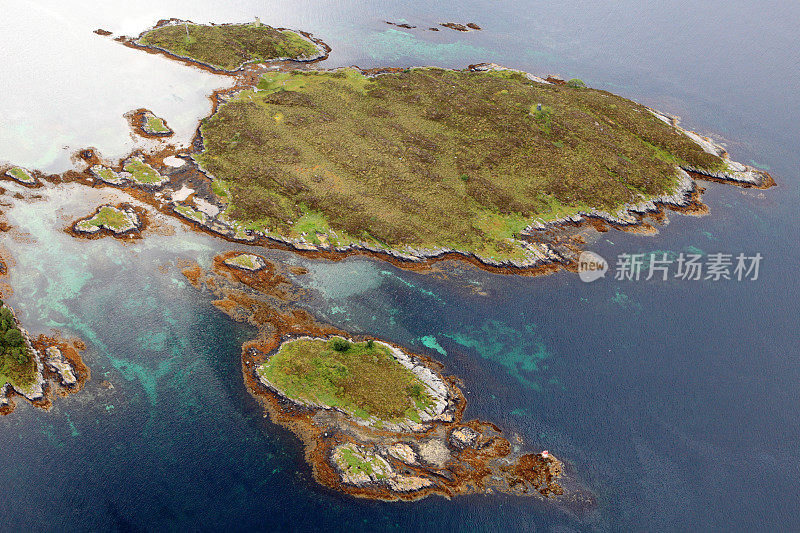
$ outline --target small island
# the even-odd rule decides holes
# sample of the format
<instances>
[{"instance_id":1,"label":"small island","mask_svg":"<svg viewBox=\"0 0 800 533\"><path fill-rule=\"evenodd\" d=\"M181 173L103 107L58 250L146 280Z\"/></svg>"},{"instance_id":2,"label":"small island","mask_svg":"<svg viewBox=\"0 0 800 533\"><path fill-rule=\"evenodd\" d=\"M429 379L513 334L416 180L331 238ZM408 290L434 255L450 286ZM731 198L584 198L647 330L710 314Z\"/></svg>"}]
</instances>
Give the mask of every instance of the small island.
<instances>
[{"instance_id":1,"label":"small island","mask_svg":"<svg viewBox=\"0 0 800 533\"><path fill-rule=\"evenodd\" d=\"M169 181L168 177L163 175L150 164L146 162L144 156L140 155L133 155L122 162L121 168L112 168L98 163L91 166L88 171L93 178L114 186L136 185L149 190L158 189Z\"/></svg>"},{"instance_id":2,"label":"small island","mask_svg":"<svg viewBox=\"0 0 800 533\"><path fill-rule=\"evenodd\" d=\"M488 421L463 419L467 403L456 378L442 376L440 363L390 343L369 337L356 338L317 320L301 306L306 294L287 276L304 276L304 271L260 257L266 267L253 271L230 263L243 253L231 251L215 257L210 272L195 264L182 270L188 281L198 289L205 289L216 295L215 305L234 319L250 323L260 331L256 337L242 346L242 373L250 391L262 404L273 421L293 431L305 444L305 455L317 482L354 496L388 501L421 499L430 495L454 496L466 494L500 492L554 499L556 503L577 510L594 506L594 498L555 456L546 451L526 452L519 437L507 437L500 428Z\"/></svg>"},{"instance_id":3,"label":"small island","mask_svg":"<svg viewBox=\"0 0 800 533\"><path fill-rule=\"evenodd\" d=\"M466 24L451 22L447 22L445 23L440 23L440 26L447 27L447 28L461 32L468 32L474 30L479 31L483 29L477 24L473 22L467 23Z\"/></svg>"},{"instance_id":4,"label":"small island","mask_svg":"<svg viewBox=\"0 0 800 533\"><path fill-rule=\"evenodd\" d=\"M277 29L261 23L257 18L255 22L240 24L216 24L204 25L176 19L171 19L160 22L156 27L141 34L134 44L163 51L176 57L190 60L213 69L230 72L236 71L248 63L285 59L299 61L319 60L327 54L326 49L313 40L308 35L284 29Z\"/></svg>"},{"instance_id":5,"label":"small island","mask_svg":"<svg viewBox=\"0 0 800 533\"><path fill-rule=\"evenodd\" d=\"M293 428L307 442L307 453L316 477L321 483L356 496L384 500L414 500L433 494L449 496L479 492L498 491L521 495L558 496L565 493L559 482L563 468L561 462L546 451L538 454L513 454L509 442L493 424L479 421L462 422L465 399L452 380L445 379L437 371L438 366L423 357L409 354L390 344L373 339L357 341L339 336L320 338L305 336L285 339L261 364L253 363L265 357L258 344L249 344L248 355L262 389L253 391L263 398L269 390L265 403L274 420Z\"/></svg>"},{"instance_id":6,"label":"small island","mask_svg":"<svg viewBox=\"0 0 800 533\"><path fill-rule=\"evenodd\" d=\"M137 109L126 114L125 116L128 120L131 127L136 133L144 137L156 138L173 136L174 132L167 124L165 120L155 115L152 111L145 109Z\"/></svg>"},{"instance_id":7,"label":"small island","mask_svg":"<svg viewBox=\"0 0 800 533\"><path fill-rule=\"evenodd\" d=\"M38 185L38 181L34 173L22 167L15 166L7 169L3 173L5 177L9 178L23 185L30 187Z\"/></svg>"},{"instance_id":8,"label":"small island","mask_svg":"<svg viewBox=\"0 0 800 533\"><path fill-rule=\"evenodd\" d=\"M256 272L265 268L266 268L266 263L263 258L254 254L238 254L223 260L226 265L242 269L251 272Z\"/></svg>"},{"instance_id":9,"label":"small island","mask_svg":"<svg viewBox=\"0 0 800 533\"><path fill-rule=\"evenodd\" d=\"M447 412L448 392L445 383L422 364L416 364L409 356L387 344L371 340L353 343L339 336L329 340L302 338L283 343L277 353L257 369L261 382L300 405L320 407L326 409L336 408L367 426L397 430L418 428L420 424L436 420L453 420L453 412Z\"/></svg>"},{"instance_id":10,"label":"small island","mask_svg":"<svg viewBox=\"0 0 800 533\"><path fill-rule=\"evenodd\" d=\"M138 232L143 228L145 219L144 212L135 208L129 204L120 204L119 206L103 205L97 208L94 214L79 220L72 225L72 233L80 236L97 237L107 234L117 237L128 236Z\"/></svg>"}]
</instances>

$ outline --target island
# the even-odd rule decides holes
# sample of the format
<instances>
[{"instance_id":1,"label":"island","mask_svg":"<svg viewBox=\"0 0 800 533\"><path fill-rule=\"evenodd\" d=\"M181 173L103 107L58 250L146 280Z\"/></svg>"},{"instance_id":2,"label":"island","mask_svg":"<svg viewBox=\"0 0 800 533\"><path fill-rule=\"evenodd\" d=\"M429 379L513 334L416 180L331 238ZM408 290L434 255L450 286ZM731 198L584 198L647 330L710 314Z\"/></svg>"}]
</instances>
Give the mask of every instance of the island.
<instances>
[{"instance_id":1,"label":"island","mask_svg":"<svg viewBox=\"0 0 800 533\"><path fill-rule=\"evenodd\" d=\"M420 499L432 495L451 496L496 492L550 499L557 505L576 513L596 505L595 498L566 466L547 450L527 452L519 436L507 437L497 425L484 420L465 420L464 414L467 404L456 377L442 375L442 364L393 344L367 336L355 337L317 320L301 306L305 295L289 278L305 273L254 254L232 251L216 256L209 271L195 264L182 271L191 284L216 296L215 305L236 320L248 322L257 328L258 336L242 345L242 372L250 393L260 401L273 421L293 431L304 443L306 457L315 479L325 486L359 497L389 501ZM263 267L256 270L238 266L235 259L252 254Z\"/></svg>"},{"instance_id":2,"label":"island","mask_svg":"<svg viewBox=\"0 0 800 533\"><path fill-rule=\"evenodd\" d=\"M451 22L444 23L440 23L440 27L441 26L461 32L468 32L474 30L479 31L483 29L477 24L473 22L467 23L466 24Z\"/></svg>"},{"instance_id":3,"label":"island","mask_svg":"<svg viewBox=\"0 0 800 533\"><path fill-rule=\"evenodd\" d=\"M132 184L147 189L154 190L159 188L169 181L168 177L163 175L145 160L148 156L141 154L136 154L123 161L120 167L113 168L99 164L92 165L88 170L89 174L95 179L109 184L118 186Z\"/></svg>"},{"instance_id":4,"label":"island","mask_svg":"<svg viewBox=\"0 0 800 533\"><path fill-rule=\"evenodd\" d=\"M637 214L658 210L659 205L686 206L695 187L692 177L705 176L762 186L769 176L729 160L726 152L706 139L680 128L672 119L607 91L586 88L580 80L560 84L494 65L477 65L464 70L419 68L366 71L353 68L265 73L254 87L226 98L200 126L201 151L194 156L200 168L216 180L223 222L238 223L248 229L301 248L340 250L368 249L411 260L460 253L492 265L530 266L562 259L547 246L527 238L536 229L592 217L623 226L638 223Z\"/></svg>"},{"instance_id":5,"label":"island","mask_svg":"<svg viewBox=\"0 0 800 533\"><path fill-rule=\"evenodd\" d=\"M152 111L142 108L130 112L125 115L132 129L139 135L145 137L169 137L174 134L173 130L169 127L164 119L155 115Z\"/></svg>"},{"instance_id":6,"label":"island","mask_svg":"<svg viewBox=\"0 0 800 533\"><path fill-rule=\"evenodd\" d=\"M431 362L386 343L372 339L358 341L334 336L329 338L298 337L284 340L275 352L255 368L259 381L281 401L272 410L282 409L276 419L291 418L313 441L313 465L317 479L330 486L358 496L387 500L420 498L435 493L448 496L493 490L522 494L561 495L564 491L558 483L562 470L561 462L547 452L511 457L510 445L493 425L476 421L461 423L464 398L452 382L448 383L432 367Z\"/></svg>"},{"instance_id":7,"label":"island","mask_svg":"<svg viewBox=\"0 0 800 533\"><path fill-rule=\"evenodd\" d=\"M77 221L71 227L69 232L75 235L90 237L99 237L107 234L117 237L127 236L132 237L137 236L145 224L146 218L144 211L136 208L129 204L124 203L117 206L107 205L100 205L93 214Z\"/></svg>"},{"instance_id":8,"label":"island","mask_svg":"<svg viewBox=\"0 0 800 533\"><path fill-rule=\"evenodd\" d=\"M242 269L247 271L254 272L264 269L267 265L263 258L260 256L253 254L242 253L228 258L224 261L226 265Z\"/></svg>"},{"instance_id":9,"label":"island","mask_svg":"<svg viewBox=\"0 0 800 533\"><path fill-rule=\"evenodd\" d=\"M235 24L196 24L186 20L170 19L160 21L155 27L142 33L132 44L165 52L175 57L189 60L216 70L231 72L240 69L247 63L284 59L299 61L319 60L327 55L326 48L308 34L282 29L277 29L261 23L257 18L253 23Z\"/></svg>"},{"instance_id":10,"label":"island","mask_svg":"<svg viewBox=\"0 0 800 533\"><path fill-rule=\"evenodd\" d=\"M39 184L36 173L22 167L17 166L2 168L2 175L23 185L30 187L34 187Z\"/></svg>"}]
</instances>

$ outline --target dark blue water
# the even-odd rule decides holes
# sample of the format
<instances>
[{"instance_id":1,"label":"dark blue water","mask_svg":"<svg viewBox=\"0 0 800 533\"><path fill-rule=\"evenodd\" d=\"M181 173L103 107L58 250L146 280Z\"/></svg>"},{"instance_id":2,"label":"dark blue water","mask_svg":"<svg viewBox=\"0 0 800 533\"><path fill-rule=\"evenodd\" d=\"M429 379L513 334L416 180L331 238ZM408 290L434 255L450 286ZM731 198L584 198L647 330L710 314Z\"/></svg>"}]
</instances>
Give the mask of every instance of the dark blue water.
<instances>
[{"instance_id":1,"label":"dark blue water","mask_svg":"<svg viewBox=\"0 0 800 533\"><path fill-rule=\"evenodd\" d=\"M61 232L55 200L13 208L12 221L28 230L37 244L2 237L16 258L14 303L35 332L57 327L85 338L93 379L82 394L59 400L49 414L24 406L0 422L0 529L22 531L115 530L402 530L428 528L469 531L524 530L797 530L800 526L800 443L797 266L800 262L796 213L800 163L794 147L800 132L797 23L800 9L795 2L627 2L592 3L574 2L424 3L327 2L274 11L263 3L143 5L141 18L249 19L257 13L264 22L312 29L336 49L328 64L461 66L478 61L495 61L541 74L556 72L683 116L686 125L726 140L733 158L770 168L780 186L763 192L711 184L705 197L712 214L702 218L674 215L656 237L607 232L591 248L612 261L617 254L655 251L763 254L758 282L618 281L609 278L587 285L568 272L537 279L491 275L457 263L449 267L449 279L400 271L382 263L355 258L336 263L306 261L287 253L269 252L278 260L304 264L311 272L296 281L316 290L312 308L320 318L354 332L367 332L439 358L449 372L463 377L470 405L466 416L488 418L521 437L531 449L547 448L562 458L598 496L598 509L586 517L573 517L544 502L494 495L388 504L351 499L313 484L297 438L269 422L245 390L238 361L240 344L254 332L214 310L208 297L187 285L173 266L163 273L157 266L181 258L207 260L227 244L186 232L125 246L115 241L76 242ZM474 33L399 31L382 23L383 18L426 26L447 20L479 22L486 30ZM96 21L101 28L129 22L102 18L102 9ZM115 384L110 392L98 386L104 378Z\"/></svg>"}]
</instances>

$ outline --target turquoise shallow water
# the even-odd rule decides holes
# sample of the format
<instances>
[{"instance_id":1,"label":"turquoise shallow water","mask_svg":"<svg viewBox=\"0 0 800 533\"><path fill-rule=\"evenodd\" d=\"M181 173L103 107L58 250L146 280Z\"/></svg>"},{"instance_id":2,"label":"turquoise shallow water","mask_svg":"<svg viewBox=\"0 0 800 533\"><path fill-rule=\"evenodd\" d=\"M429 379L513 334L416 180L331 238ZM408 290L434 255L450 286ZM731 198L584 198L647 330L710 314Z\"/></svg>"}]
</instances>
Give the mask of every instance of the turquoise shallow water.
<instances>
[{"instance_id":1,"label":"turquoise shallow water","mask_svg":"<svg viewBox=\"0 0 800 533\"><path fill-rule=\"evenodd\" d=\"M54 327L85 338L93 379L82 393L60 400L48 414L25 406L1 421L0 529L24 531L107 530L400 530L428 528L463 531L604 529L619 530L797 530L800 435L796 296L798 168L797 34L788 21L797 20L797 7L774 4L758 13L747 3L568 3L424 4L400 1L391 7L365 2L302 3L298 6L242 2L219 5L141 2L135 14L113 2L89 10L82 5L34 3L40 17L59 31L58 20L76 32L102 27L129 34L167 15L219 20L251 19L311 29L335 46L329 65L440 64L451 67L489 59L538 73L560 72L683 116L688 125L726 137L733 158L771 168L780 185L764 193L711 184L705 197L713 212L703 219L670 215L671 223L652 238L610 231L591 247L609 260L619 253L761 252L765 257L759 282L620 282L609 278L585 285L568 272L537 279L492 275L458 263L450 266L448 279L402 271L373 260L309 261L289 253L266 251L271 258L309 268L297 282L315 291L309 306L319 318L351 331L369 333L431 355L464 380L469 416L489 418L522 438L531 449L547 448L562 457L599 496L599 508L579 520L543 503L495 495L394 505L354 500L315 486L295 438L269 422L244 389L238 362L239 345L254 332L219 313L167 263L193 258L204 264L229 244L183 230L126 245L111 239L79 242L62 232L66 213L91 209L101 193L85 190L47 191L41 202L15 202L8 217L29 236L1 235L0 242L15 255L13 303L36 334ZM48 128L59 116L38 113L36 92L14 93L2 105L16 109L13 124L0 112L0 158L56 166L64 160L61 145L93 145L110 154L126 125L103 124L105 110L92 115L84 129ZM201 110L203 98L174 85L186 81L148 59L136 68L170 81L156 95L127 84L120 107L150 105ZM91 82L81 81L80 43L60 54L59 86L74 97L63 99L61 113L79 116L92 108L79 97ZM398 31L382 23L383 18L426 26L445 19L478 21L486 30L468 34ZM13 47L8 31L0 49L4 56L37 52ZM40 85L54 82L46 71L17 76ZM115 384L110 392L98 386L104 378Z\"/></svg>"}]
</instances>

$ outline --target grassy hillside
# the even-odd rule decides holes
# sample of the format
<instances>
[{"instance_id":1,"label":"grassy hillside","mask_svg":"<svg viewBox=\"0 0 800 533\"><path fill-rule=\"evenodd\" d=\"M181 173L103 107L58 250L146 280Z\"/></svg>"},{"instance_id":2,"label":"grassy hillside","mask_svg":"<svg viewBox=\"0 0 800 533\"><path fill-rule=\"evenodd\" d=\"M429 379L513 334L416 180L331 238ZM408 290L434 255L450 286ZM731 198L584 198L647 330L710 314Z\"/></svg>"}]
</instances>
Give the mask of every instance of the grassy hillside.
<instances>
[{"instance_id":1,"label":"grassy hillside","mask_svg":"<svg viewBox=\"0 0 800 533\"><path fill-rule=\"evenodd\" d=\"M331 340L315 339L298 339L284 343L276 354L258 369L258 374L266 379L288 397L303 402L310 402L339 408L357 417L366 418L373 416L381 420L408 419L419 421L419 411L428 408L432 403L425 386L412 372L394 359L386 345L368 341L354 344L336 336Z\"/></svg>"},{"instance_id":2,"label":"grassy hillside","mask_svg":"<svg viewBox=\"0 0 800 533\"><path fill-rule=\"evenodd\" d=\"M676 184L676 162L707 168L723 168L722 160L706 152L674 128L657 119L642 106L608 92L578 87L539 84L511 71L477 72L421 68L367 78L359 71L273 73L263 77L256 90L243 92L200 125L205 145L197 160L223 184L232 207L225 214L254 228L288 236L305 235L309 240L343 244L360 239L386 246L449 247L498 258L518 258L523 251L514 236L535 219L552 219L592 207L614 211L624 204L670 192Z\"/></svg>"},{"instance_id":3,"label":"grassy hillside","mask_svg":"<svg viewBox=\"0 0 800 533\"><path fill-rule=\"evenodd\" d=\"M314 56L319 53L316 46L296 33L286 30L279 30L256 22L247 24L203 25L187 23L161 26L145 33L138 41L142 44L162 48L180 56L188 57L222 70L235 70L244 63L256 60L266 60L284 57L295 59Z\"/></svg>"}]
</instances>

